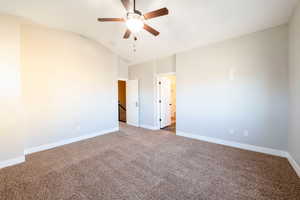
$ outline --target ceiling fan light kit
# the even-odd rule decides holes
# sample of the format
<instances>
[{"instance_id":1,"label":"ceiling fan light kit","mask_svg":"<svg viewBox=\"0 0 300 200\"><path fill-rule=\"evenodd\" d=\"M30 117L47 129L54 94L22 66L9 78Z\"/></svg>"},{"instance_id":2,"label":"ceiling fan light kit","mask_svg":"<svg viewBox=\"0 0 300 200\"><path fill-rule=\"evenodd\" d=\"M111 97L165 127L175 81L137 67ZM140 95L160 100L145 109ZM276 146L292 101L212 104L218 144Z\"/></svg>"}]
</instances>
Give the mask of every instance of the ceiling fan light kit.
<instances>
[{"instance_id":1,"label":"ceiling fan light kit","mask_svg":"<svg viewBox=\"0 0 300 200\"><path fill-rule=\"evenodd\" d=\"M127 28L133 33L135 33L139 32L143 29L144 25L144 20L143 16L140 15L135 13L128 13L127 15L126 24Z\"/></svg>"},{"instance_id":2,"label":"ceiling fan light kit","mask_svg":"<svg viewBox=\"0 0 300 200\"><path fill-rule=\"evenodd\" d=\"M126 18L99 18L98 21L103 22L125 22L127 27L127 29L123 37L124 39L128 39L129 38L131 34L135 34L139 32L143 29L155 36L159 36L159 32L150 26L145 23L145 21L154 18L170 14L167 8L164 8L160 9L144 14L136 9L136 5L135 0L133 2L133 8L130 7L130 0L121 0L122 3L127 12ZM133 38L136 40L136 37Z\"/></svg>"}]
</instances>

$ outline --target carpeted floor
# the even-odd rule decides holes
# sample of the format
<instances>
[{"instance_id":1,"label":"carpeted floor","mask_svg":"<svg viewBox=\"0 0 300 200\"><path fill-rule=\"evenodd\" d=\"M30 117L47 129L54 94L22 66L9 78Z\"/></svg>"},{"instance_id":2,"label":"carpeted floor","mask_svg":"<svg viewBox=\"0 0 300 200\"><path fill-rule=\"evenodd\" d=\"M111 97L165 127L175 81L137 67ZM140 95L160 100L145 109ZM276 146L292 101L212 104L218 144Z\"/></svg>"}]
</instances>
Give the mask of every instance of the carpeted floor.
<instances>
[{"instance_id":1,"label":"carpeted floor","mask_svg":"<svg viewBox=\"0 0 300 200\"><path fill-rule=\"evenodd\" d=\"M20 165L0 170L0 200L25 200L29 199L36 200L56 200L60 199L71 200L151 200L279 200L300 200L300 181L286 159L232 148L179 137L165 131L153 131L121 125L122 131L67 145L54 149L30 155L26 157L27 162Z\"/></svg>"}]
</instances>

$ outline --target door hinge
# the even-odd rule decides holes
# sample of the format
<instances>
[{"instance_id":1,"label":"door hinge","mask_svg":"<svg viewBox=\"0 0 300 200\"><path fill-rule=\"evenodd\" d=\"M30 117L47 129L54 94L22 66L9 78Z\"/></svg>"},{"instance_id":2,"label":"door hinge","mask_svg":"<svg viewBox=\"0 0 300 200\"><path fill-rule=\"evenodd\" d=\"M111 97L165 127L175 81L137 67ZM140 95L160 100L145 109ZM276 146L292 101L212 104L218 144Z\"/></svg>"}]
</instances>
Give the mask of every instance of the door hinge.
<instances>
[{"instance_id":1,"label":"door hinge","mask_svg":"<svg viewBox=\"0 0 300 200\"><path fill-rule=\"evenodd\" d=\"M159 121L161 122L162 120L160 117Z\"/></svg>"}]
</instances>

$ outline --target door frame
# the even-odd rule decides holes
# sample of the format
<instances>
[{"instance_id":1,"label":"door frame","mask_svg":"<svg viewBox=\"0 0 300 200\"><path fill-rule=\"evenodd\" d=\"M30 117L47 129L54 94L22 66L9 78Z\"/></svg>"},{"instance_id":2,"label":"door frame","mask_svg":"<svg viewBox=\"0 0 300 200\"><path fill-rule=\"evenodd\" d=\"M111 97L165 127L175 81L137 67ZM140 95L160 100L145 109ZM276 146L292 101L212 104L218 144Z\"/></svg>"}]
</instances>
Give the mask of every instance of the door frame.
<instances>
[{"instance_id":1,"label":"door frame","mask_svg":"<svg viewBox=\"0 0 300 200\"><path fill-rule=\"evenodd\" d=\"M154 118L156 122L156 125L157 129L160 129L161 125L160 127L160 102L159 104L160 97L159 99L160 95L160 87L159 82L161 77L168 76L176 76L176 72L171 72L167 73L160 73L156 74L155 79L155 96L154 100L155 108L155 114Z\"/></svg>"}]
</instances>

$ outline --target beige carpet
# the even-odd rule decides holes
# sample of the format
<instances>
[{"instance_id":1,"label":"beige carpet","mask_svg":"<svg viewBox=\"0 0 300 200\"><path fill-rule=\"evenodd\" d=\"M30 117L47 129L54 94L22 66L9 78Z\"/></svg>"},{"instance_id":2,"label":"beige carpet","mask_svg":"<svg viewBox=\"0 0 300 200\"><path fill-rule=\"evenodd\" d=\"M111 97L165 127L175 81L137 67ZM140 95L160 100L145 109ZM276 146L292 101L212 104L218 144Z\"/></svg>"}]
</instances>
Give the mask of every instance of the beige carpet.
<instances>
[{"instance_id":1,"label":"beige carpet","mask_svg":"<svg viewBox=\"0 0 300 200\"><path fill-rule=\"evenodd\" d=\"M164 131L151 131L122 125L122 131L95 138L27 156L26 163L16 166L0 170L0 200L25 200L30 199L34 200L47 199L56 200L60 199L75 200L125 200L130 199L135 200L139 199L146 200L229 200L295 200L300 199L300 181L286 159L227 147L179 137Z\"/></svg>"}]
</instances>

